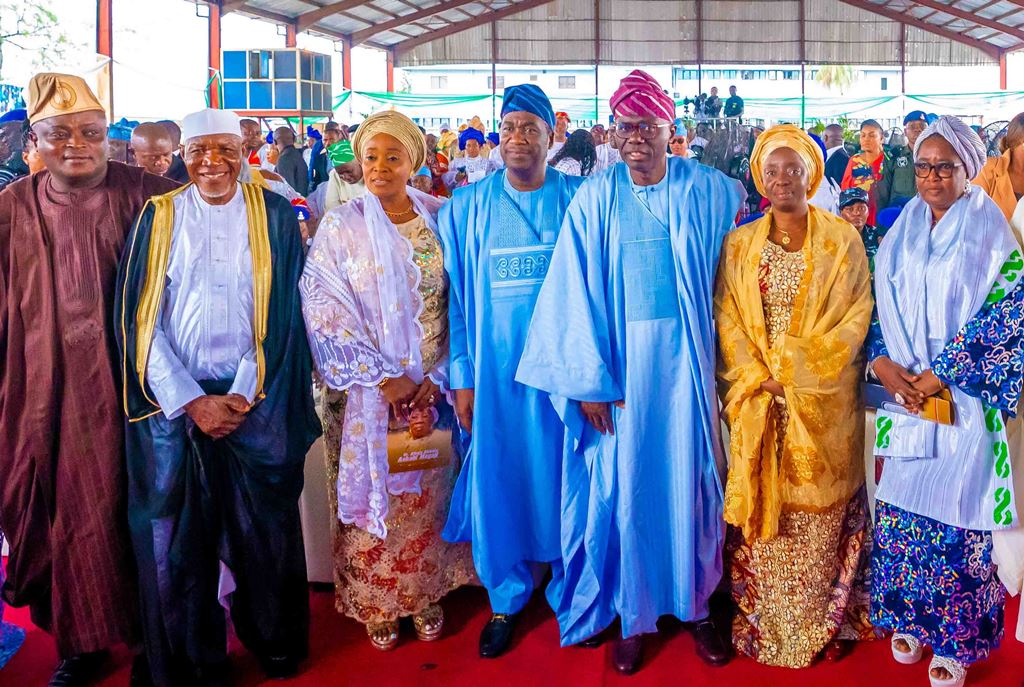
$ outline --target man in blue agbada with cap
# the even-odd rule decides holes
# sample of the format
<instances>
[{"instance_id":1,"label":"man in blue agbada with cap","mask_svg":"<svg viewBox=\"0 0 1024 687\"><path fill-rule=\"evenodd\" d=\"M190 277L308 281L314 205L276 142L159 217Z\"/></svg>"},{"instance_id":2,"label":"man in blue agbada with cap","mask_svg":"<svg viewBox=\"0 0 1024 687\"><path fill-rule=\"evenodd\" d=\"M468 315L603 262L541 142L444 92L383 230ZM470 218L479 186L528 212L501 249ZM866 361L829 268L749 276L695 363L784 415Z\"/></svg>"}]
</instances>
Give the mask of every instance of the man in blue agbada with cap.
<instances>
[{"instance_id":1,"label":"man in blue agbada with cap","mask_svg":"<svg viewBox=\"0 0 1024 687\"><path fill-rule=\"evenodd\" d=\"M883 165L882 177L877 189L878 210L882 210L891 206L901 206L917 194L913 163L913 149L918 138L928 124L928 115L919 109L906 114L903 122L904 132L907 140L906 145L892 151L890 164Z\"/></svg>"},{"instance_id":2,"label":"man in blue agbada with cap","mask_svg":"<svg viewBox=\"0 0 1024 687\"><path fill-rule=\"evenodd\" d=\"M546 94L534 84L524 84L504 89L499 148L506 168L455 192L438 217L449 279L450 377L461 427L469 437L469 450L451 500L451 512L442 536L449 542L471 541L476 571L487 590L494 615L480 634L480 656L494 658L506 651L520 612L528 602L544 564L560 561L560 471L564 428L547 394L520 384L514 379L539 291L544 279L564 214L583 178L566 176L546 164L546 156L553 139L555 116ZM554 565L552 587L561 579L559 565Z\"/></svg>"},{"instance_id":3,"label":"man in blue agbada with cap","mask_svg":"<svg viewBox=\"0 0 1024 687\"><path fill-rule=\"evenodd\" d=\"M719 403L715 390L715 333L712 312L713 283L722 242L741 203L735 183L717 170L680 157L667 157L667 143L674 131L675 103L651 75L636 69L624 79L610 101L622 162L586 180L568 208L539 296L515 380L563 400L558 406L566 432L562 482L562 575L547 593L559 622L562 646L600 639L606 629L621 620L611 655L615 669L629 675L642 663L642 634L655 632L658 618L669 613L690 624L700 658L716 666L728 662L729 652L709 617L709 597L721 581L724 534Z\"/></svg>"}]
</instances>

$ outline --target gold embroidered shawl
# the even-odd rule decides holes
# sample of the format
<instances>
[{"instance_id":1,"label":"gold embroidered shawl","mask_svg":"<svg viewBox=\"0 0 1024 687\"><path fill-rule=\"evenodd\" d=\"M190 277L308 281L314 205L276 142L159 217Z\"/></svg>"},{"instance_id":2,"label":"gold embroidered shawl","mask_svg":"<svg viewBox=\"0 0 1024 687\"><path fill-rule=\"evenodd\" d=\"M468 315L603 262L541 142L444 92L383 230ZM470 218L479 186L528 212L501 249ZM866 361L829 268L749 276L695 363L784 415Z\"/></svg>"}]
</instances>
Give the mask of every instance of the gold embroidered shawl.
<instances>
[{"instance_id":1,"label":"gold embroidered shawl","mask_svg":"<svg viewBox=\"0 0 1024 687\"><path fill-rule=\"evenodd\" d=\"M863 449L864 412L860 401L861 353L872 311L869 267L861 239L854 228L836 216L810 206L807 236L802 250L806 268L793 309L790 328L769 348L758 278L759 261L772 223L771 210L759 220L735 230L726 239L717 277L715 311L719 341L719 389L730 434L730 463L725 498L725 521L742 528L746 539L775 537L782 511L819 512L851 498L864 482ZM774 397L760 389L760 384L772 377L783 386L789 415L781 455L777 455Z\"/></svg>"}]
</instances>

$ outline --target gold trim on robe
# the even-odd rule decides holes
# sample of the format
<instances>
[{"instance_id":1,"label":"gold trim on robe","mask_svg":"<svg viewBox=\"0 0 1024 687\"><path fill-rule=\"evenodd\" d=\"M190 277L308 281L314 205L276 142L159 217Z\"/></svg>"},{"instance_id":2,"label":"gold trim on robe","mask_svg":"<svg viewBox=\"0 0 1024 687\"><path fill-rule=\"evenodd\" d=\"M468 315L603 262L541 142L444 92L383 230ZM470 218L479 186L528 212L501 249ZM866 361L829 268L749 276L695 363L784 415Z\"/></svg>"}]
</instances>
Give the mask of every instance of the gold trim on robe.
<instances>
[{"instance_id":1,"label":"gold trim on robe","mask_svg":"<svg viewBox=\"0 0 1024 687\"><path fill-rule=\"evenodd\" d=\"M138 417L132 417L128 407L127 388L124 392L124 408L130 422L141 421L160 412L159 404L147 394L145 377L149 354L166 284L166 277L169 260L174 223L173 198L193 185L189 184L166 194L152 198L146 203L154 206L149 249L146 259L146 277L135 315L136 337L136 364L134 372L138 377L142 393L156 410ZM267 214L262 190L259 184L239 182L245 203L253 273L253 329L257 366L257 383L255 399L259 400L265 397L263 390L266 371L266 362L263 344L266 337L272 274L272 265ZM138 226L145 211L145 206L137 221L127 259L126 272L130 274L132 261L136 258L135 247L138 240ZM127 341L127 315L122 304L121 323L123 340ZM128 369L127 353L124 353L123 371L127 380ZM126 278L121 303L126 303L128 283Z\"/></svg>"}]
</instances>

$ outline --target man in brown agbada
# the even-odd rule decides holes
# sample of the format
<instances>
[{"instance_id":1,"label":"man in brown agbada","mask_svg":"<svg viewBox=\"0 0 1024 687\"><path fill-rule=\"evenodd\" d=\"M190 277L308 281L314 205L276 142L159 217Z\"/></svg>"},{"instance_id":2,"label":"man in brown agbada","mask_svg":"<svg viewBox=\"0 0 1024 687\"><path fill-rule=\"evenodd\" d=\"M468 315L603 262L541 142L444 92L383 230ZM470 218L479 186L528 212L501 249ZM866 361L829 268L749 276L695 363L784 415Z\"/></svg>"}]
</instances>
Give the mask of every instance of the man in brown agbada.
<instances>
[{"instance_id":1,"label":"man in brown agbada","mask_svg":"<svg viewBox=\"0 0 1024 687\"><path fill-rule=\"evenodd\" d=\"M121 363L116 361L112 311L117 267L129 226L149 197L175 189L177 183L107 159L107 122L102 106L81 78L44 72L33 77L29 89L29 122L46 170L11 184L0 195L0 527L11 542L4 599L15 606L30 606L32 621L55 637L60 661L49 684L59 686L84 684L103 662L106 649L119 643L138 645L137 596L125 509L126 485L122 420Z\"/></svg>"}]
</instances>

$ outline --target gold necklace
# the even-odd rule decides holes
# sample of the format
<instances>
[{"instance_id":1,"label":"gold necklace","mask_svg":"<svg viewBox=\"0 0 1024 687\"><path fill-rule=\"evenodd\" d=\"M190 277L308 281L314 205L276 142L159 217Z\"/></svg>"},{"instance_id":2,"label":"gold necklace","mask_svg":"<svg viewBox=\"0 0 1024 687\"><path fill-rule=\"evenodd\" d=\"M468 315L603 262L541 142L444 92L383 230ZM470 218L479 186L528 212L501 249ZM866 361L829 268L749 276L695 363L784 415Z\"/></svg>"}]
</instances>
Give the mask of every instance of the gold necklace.
<instances>
[{"instance_id":1,"label":"gold necklace","mask_svg":"<svg viewBox=\"0 0 1024 687\"><path fill-rule=\"evenodd\" d=\"M390 212L385 209L384 211L387 216L391 218L395 218L403 216L408 214L413 211L413 205L411 201L409 206L406 210L398 212Z\"/></svg>"},{"instance_id":2,"label":"gold necklace","mask_svg":"<svg viewBox=\"0 0 1024 687\"><path fill-rule=\"evenodd\" d=\"M790 245L791 241L788 231L782 228L773 222L775 229L782 234L781 244L784 246Z\"/></svg>"}]
</instances>

